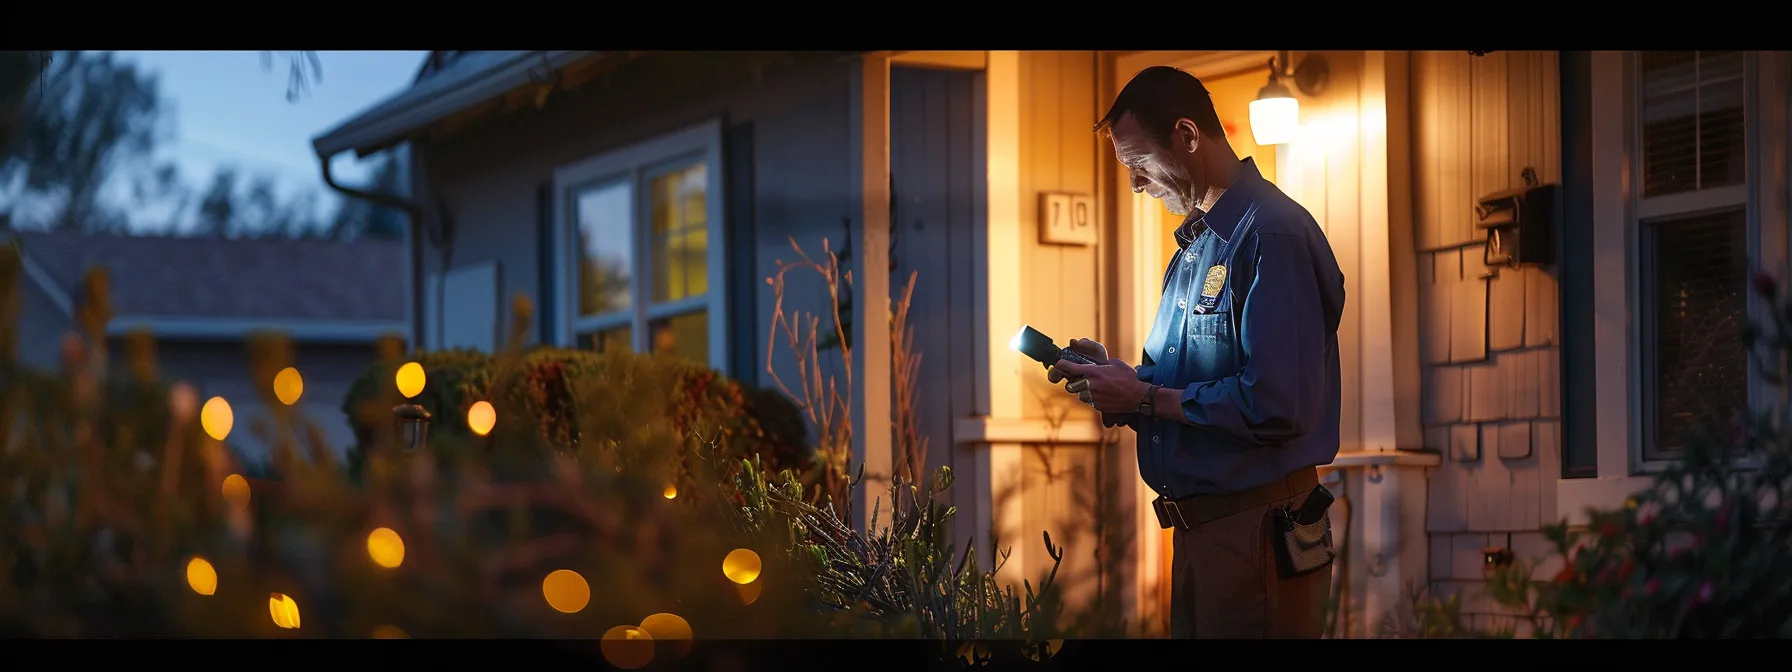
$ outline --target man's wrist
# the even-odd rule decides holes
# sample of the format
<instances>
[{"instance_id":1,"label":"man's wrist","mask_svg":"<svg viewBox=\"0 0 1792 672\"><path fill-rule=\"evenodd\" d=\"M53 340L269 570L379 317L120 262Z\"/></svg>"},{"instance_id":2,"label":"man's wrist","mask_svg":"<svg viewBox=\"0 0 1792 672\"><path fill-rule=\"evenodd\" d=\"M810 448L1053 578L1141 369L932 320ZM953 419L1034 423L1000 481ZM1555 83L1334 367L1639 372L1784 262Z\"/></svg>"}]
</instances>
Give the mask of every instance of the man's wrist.
<instances>
[{"instance_id":1,"label":"man's wrist","mask_svg":"<svg viewBox=\"0 0 1792 672\"><path fill-rule=\"evenodd\" d=\"M1182 421L1180 404L1181 400L1181 390L1159 386L1153 386L1149 393L1152 400L1152 419Z\"/></svg>"},{"instance_id":2,"label":"man's wrist","mask_svg":"<svg viewBox=\"0 0 1792 672\"><path fill-rule=\"evenodd\" d=\"M1158 386L1147 382L1142 382L1143 389L1139 395L1138 404L1134 411L1133 415L1147 419L1156 419L1155 405Z\"/></svg>"}]
</instances>

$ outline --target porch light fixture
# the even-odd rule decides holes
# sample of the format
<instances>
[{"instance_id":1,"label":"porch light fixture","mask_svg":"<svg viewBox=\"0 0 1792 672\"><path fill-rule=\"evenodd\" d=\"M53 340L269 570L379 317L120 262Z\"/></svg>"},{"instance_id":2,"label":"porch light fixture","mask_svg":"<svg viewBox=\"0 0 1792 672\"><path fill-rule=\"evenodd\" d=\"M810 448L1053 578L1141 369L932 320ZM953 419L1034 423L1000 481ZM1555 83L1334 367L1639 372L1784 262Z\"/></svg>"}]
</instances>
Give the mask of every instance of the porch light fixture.
<instances>
[{"instance_id":1,"label":"porch light fixture","mask_svg":"<svg viewBox=\"0 0 1792 672\"><path fill-rule=\"evenodd\" d=\"M1281 81L1285 78L1293 80L1296 88L1304 95L1315 96L1322 92L1328 80L1329 68L1320 55L1309 55L1296 67L1289 69L1290 51L1281 51L1269 63L1269 82L1260 90L1256 99L1249 104L1250 122L1255 143L1260 146L1287 144L1293 141L1299 127L1299 103L1292 91Z\"/></svg>"},{"instance_id":2,"label":"porch light fixture","mask_svg":"<svg viewBox=\"0 0 1792 672\"><path fill-rule=\"evenodd\" d=\"M414 451L425 445L429 426L432 416L424 407L413 403L405 403L395 407L394 412L397 428L401 442L407 451Z\"/></svg>"},{"instance_id":3,"label":"porch light fixture","mask_svg":"<svg viewBox=\"0 0 1792 672\"><path fill-rule=\"evenodd\" d=\"M423 391L427 381L426 372L418 362L408 362L398 368L394 378L398 391L406 398L406 402L397 406L393 409L396 426L400 439L407 451L414 451L426 444L431 414L423 407L415 403L414 398Z\"/></svg>"}]
</instances>

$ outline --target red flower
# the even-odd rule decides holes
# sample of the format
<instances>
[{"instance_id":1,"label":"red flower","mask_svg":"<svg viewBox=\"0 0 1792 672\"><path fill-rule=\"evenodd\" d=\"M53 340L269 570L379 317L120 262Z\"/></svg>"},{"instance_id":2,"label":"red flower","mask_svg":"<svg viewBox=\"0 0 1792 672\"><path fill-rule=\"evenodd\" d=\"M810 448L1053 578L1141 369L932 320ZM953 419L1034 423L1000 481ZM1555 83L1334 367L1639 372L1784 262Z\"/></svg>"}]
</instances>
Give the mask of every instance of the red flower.
<instances>
[{"instance_id":1,"label":"red flower","mask_svg":"<svg viewBox=\"0 0 1792 672\"><path fill-rule=\"evenodd\" d=\"M1602 526L1600 533L1602 537L1609 539L1617 537L1620 533L1620 528L1616 525L1612 523L1607 523Z\"/></svg>"},{"instance_id":2,"label":"red flower","mask_svg":"<svg viewBox=\"0 0 1792 672\"><path fill-rule=\"evenodd\" d=\"M1618 572L1620 581L1628 580L1634 572L1635 568L1634 562L1628 560L1623 563Z\"/></svg>"},{"instance_id":3,"label":"red flower","mask_svg":"<svg viewBox=\"0 0 1792 672\"><path fill-rule=\"evenodd\" d=\"M1555 583L1562 584L1570 584L1575 582L1577 578L1575 570L1571 567L1566 567L1559 571L1554 580Z\"/></svg>"},{"instance_id":4,"label":"red flower","mask_svg":"<svg viewBox=\"0 0 1792 672\"><path fill-rule=\"evenodd\" d=\"M1649 579L1644 585L1644 592L1648 595L1653 595L1659 591L1661 584L1660 579Z\"/></svg>"},{"instance_id":5,"label":"red flower","mask_svg":"<svg viewBox=\"0 0 1792 672\"><path fill-rule=\"evenodd\" d=\"M1652 514L1646 513L1639 517L1638 521L1639 525L1646 526L1650 525L1655 520Z\"/></svg>"}]
</instances>

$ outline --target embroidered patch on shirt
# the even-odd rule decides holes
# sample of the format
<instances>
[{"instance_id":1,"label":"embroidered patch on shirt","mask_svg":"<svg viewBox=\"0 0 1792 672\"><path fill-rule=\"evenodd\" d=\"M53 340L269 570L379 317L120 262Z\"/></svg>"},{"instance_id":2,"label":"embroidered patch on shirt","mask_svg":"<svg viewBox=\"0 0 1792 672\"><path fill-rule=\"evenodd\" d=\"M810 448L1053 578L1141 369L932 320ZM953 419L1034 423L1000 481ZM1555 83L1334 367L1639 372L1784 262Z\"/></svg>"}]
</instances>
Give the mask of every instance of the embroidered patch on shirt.
<instances>
[{"instance_id":1,"label":"embroidered patch on shirt","mask_svg":"<svg viewBox=\"0 0 1792 672\"><path fill-rule=\"evenodd\" d=\"M1216 264L1210 268L1207 274L1197 308L1195 312L1200 313L1205 313L1215 308L1218 302L1218 298L1224 287L1227 271L1226 266Z\"/></svg>"}]
</instances>

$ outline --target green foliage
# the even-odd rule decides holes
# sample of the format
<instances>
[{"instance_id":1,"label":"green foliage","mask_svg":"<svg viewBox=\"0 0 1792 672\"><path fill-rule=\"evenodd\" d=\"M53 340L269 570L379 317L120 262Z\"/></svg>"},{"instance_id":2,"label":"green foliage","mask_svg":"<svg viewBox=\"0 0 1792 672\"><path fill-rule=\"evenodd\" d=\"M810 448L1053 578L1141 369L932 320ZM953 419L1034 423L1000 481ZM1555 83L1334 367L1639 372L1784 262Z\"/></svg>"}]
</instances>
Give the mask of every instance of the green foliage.
<instances>
[{"instance_id":1,"label":"green foliage","mask_svg":"<svg viewBox=\"0 0 1792 672\"><path fill-rule=\"evenodd\" d=\"M937 501L954 480L951 469L941 466L923 492L919 485L897 480L897 490L908 494L890 515L874 509L870 527L880 532L869 536L854 531L831 506L810 504L801 485L789 471L773 477L751 460L734 476L743 527L756 533L789 538L793 554L816 578L816 595L828 608L865 613L900 636L950 640L997 639L1043 641L1060 635L1061 603L1053 585L1063 553L1046 532L1043 541L1054 566L1037 587L1023 580L1024 596L998 583L992 572L981 571L972 544L959 552L949 537L957 508ZM998 559L997 571L1008 556Z\"/></svg>"},{"instance_id":2,"label":"green foliage","mask_svg":"<svg viewBox=\"0 0 1792 672\"><path fill-rule=\"evenodd\" d=\"M476 401L489 400L498 406L497 438L519 431L531 432L555 445L576 449L602 437L611 417L581 423L581 413L596 407L612 408L623 400L610 380L626 386L644 375L642 360L652 359L655 373L671 381L665 388L643 393L662 395L665 403L646 416L616 419L624 427L664 418L676 433L712 440L725 456L761 455L772 470L791 469L804 474L814 467L811 451L807 449L800 418L786 397L761 390L750 390L708 368L681 359L539 347L509 359L467 350L421 353L404 360L395 359L374 364L353 383L343 406L360 445L374 441L379 430L392 425L392 407L404 402L393 381L398 366L412 360L426 371L426 387L413 401L436 417L430 431L469 436L465 413Z\"/></svg>"},{"instance_id":3,"label":"green foliage","mask_svg":"<svg viewBox=\"0 0 1792 672\"><path fill-rule=\"evenodd\" d=\"M1614 509L1589 509L1586 526L1550 525L1546 530L1561 568L1550 581L1532 581L1533 564L1523 561L1489 573L1485 592L1539 637L1661 638L1792 638L1792 493L1792 449L1783 430L1790 410L1783 401L1743 423L1713 417L1695 425L1683 440L1683 454L1652 477L1651 485ZM1761 274L1754 281L1756 293L1767 304L1766 321L1745 331L1756 375L1775 388L1784 384L1792 345L1792 304L1780 299L1775 278ZM1421 619L1436 612L1437 600L1421 601Z\"/></svg>"},{"instance_id":4,"label":"green foliage","mask_svg":"<svg viewBox=\"0 0 1792 672\"><path fill-rule=\"evenodd\" d=\"M430 356L433 380L421 398L442 412L427 447L407 451L384 423L367 427L358 481L329 463L327 447L296 434L297 412L263 393L277 436L266 478L251 478L248 497L224 484L243 469L204 421L192 386L160 381L149 337L131 338L123 366L105 366L104 340L70 334L59 374L25 370L10 356L0 358L0 482L10 483L0 531L0 632L25 636L364 637L393 628L413 636L594 638L641 622L652 613L677 613L700 639L917 635L945 639L1022 639L1043 647L1057 629L1055 569L1020 593L1001 587L969 551L958 556L946 536L955 511L935 499L952 478L942 469L924 494L913 487L889 525L856 532L831 501L811 505L795 472L767 470L762 455L743 457L721 447L745 428L736 409L691 407L746 395L726 381L664 357L582 357L554 351L506 351L488 361L462 352ZM558 570L574 570L587 582L589 602L561 612L544 600L543 578ZM489 437L451 429L470 390L487 394L500 419ZM258 382L285 364L286 342L263 336L250 345L250 368ZM106 333L104 273L95 271L81 314L86 335ZM718 570L733 549L753 549L762 563L758 577L738 586ZM401 564L383 568L370 556L370 533L383 527L404 540ZM0 248L0 309L17 305L19 273L13 248ZM280 627L272 604L281 595L297 603L298 628ZM11 343L15 325L9 311L0 310L0 343ZM382 368L400 359L389 341ZM678 478L676 497L664 497L668 478ZM367 405L384 393L375 381ZM678 655L663 646L654 657Z\"/></svg>"}]
</instances>

